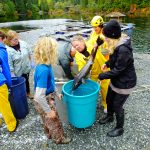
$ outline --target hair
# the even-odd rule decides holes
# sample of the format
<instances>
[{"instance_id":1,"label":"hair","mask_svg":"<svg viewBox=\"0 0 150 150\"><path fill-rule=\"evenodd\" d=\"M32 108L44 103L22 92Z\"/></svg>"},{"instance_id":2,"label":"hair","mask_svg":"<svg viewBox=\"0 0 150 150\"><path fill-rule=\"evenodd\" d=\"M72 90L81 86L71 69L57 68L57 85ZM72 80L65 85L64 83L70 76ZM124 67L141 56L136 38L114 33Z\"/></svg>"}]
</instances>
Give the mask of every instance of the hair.
<instances>
[{"instance_id":1,"label":"hair","mask_svg":"<svg viewBox=\"0 0 150 150\"><path fill-rule=\"evenodd\" d=\"M107 49L108 49L110 54L113 54L116 47L119 41L119 39L113 39L109 38L109 43Z\"/></svg>"},{"instance_id":2,"label":"hair","mask_svg":"<svg viewBox=\"0 0 150 150\"><path fill-rule=\"evenodd\" d=\"M2 40L6 38L7 37L5 33L1 30L0 31L0 37Z\"/></svg>"},{"instance_id":3,"label":"hair","mask_svg":"<svg viewBox=\"0 0 150 150\"><path fill-rule=\"evenodd\" d=\"M80 35L76 35L71 39L71 43L75 42L73 41L78 41L82 42L86 43L85 42L84 38Z\"/></svg>"},{"instance_id":4,"label":"hair","mask_svg":"<svg viewBox=\"0 0 150 150\"><path fill-rule=\"evenodd\" d=\"M16 37L18 38L19 36L17 32L13 30L9 30L6 35L7 35L7 39L5 40L5 44L10 45L10 40L11 40Z\"/></svg>"},{"instance_id":5,"label":"hair","mask_svg":"<svg viewBox=\"0 0 150 150\"><path fill-rule=\"evenodd\" d=\"M109 38L109 43L107 47L107 49L108 49L110 54L113 54L116 47L121 37L122 38L124 38L128 36L124 33L122 33L120 38L117 39L115 39Z\"/></svg>"},{"instance_id":6,"label":"hair","mask_svg":"<svg viewBox=\"0 0 150 150\"><path fill-rule=\"evenodd\" d=\"M104 26L104 24L101 24L97 27L103 28Z\"/></svg>"},{"instance_id":7,"label":"hair","mask_svg":"<svg viewBox=\"0 0 150 150\"><path fill-rule=\"evenodd\" d=\"M39 39L36 44L34 50L34 55L35 63L38 64L54 65L57 61L57 41L54 39L50 37L43 37Z\"/></svg>"}]
</instances>

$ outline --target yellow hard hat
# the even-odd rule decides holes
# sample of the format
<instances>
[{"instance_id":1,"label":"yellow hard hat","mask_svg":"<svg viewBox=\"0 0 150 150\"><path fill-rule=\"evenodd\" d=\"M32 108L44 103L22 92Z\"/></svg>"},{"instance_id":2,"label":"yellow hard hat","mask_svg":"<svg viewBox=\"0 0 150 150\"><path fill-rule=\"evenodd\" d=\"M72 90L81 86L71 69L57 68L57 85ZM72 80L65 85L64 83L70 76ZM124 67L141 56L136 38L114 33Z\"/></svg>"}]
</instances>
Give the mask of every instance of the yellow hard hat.
<instances>
[{"instance_id":1,"label":"yellow hard hat","mask_svg":"<svg viewBox=\"0 0 150 150\"><path fill-rule=\"evenodd\" d=\"M100 16L94 16L92 20L91 21L91 26L98 27L96 26L103 25L104 22L102 17Z\"/></svg>"}]
</instances>

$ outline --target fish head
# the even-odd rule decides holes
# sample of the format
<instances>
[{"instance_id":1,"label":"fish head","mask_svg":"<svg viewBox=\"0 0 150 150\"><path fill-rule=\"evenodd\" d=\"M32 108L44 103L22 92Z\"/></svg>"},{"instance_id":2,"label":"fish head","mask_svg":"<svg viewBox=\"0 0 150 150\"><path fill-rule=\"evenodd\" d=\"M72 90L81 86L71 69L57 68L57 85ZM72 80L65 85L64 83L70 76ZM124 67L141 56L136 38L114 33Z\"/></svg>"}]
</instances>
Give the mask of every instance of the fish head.
<instances>
[{"instance_id":1,"label":"fish head","mask_svg":"<svg viewBox=\"0 0 150 150\"><path fill-rule=\"evenodd\" d=\"M83 83L79 80L78 76L74 78L72 90L73 90L77 89L80 84Z\"/></svg>"}]
</instances>

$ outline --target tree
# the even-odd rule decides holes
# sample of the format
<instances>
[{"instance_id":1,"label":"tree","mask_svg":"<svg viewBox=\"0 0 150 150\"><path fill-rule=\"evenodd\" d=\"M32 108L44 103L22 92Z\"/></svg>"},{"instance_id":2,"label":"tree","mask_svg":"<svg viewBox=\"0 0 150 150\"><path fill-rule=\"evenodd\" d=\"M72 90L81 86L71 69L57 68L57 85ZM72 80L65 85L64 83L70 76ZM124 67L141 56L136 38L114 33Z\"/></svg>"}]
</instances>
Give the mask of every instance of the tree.
<instances>
[{"instance_id":1,"label":"tree","mask_svg":"<svg viewBox=\"0 0 150 150\"><path fill-rule=\"evenodd\" d=\"M5 11L7 16L11 16L14 15L14 14L16 10L15 5L12 1L8 0L7 1L7 3L5 3L4 8Z\"/></svg>"}]
</instances>

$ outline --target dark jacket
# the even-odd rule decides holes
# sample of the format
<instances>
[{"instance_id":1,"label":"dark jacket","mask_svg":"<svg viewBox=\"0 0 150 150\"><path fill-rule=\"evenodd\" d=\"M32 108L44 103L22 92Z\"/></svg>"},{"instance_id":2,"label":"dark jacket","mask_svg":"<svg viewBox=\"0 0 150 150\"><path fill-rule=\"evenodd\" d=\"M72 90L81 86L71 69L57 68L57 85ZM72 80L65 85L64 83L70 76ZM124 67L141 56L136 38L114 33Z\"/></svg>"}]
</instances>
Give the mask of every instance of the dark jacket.
<instances>
[{"instance_id":1,"label":"dark jacket","mask_svg":"<svg viewBox=\"0 0 150 150\"><path fill-rule=\"evenodd\" d=\"M58 59L59 63L62 67L66 75L69 79L73 79L74 78L71 72L70 63L71 62L73 62L73 59L70 55L71 46L71 42L66 40L62 38L63 39L59 39L58 42Z\"/></svg>"},{"instance_id":2,"label":"dark jacket","mask_svg":"<svg viewBox=\"0 0 150 150\"><path fill-rule=\"evenodd\" d=\"M107 67L110 67L110 71L100 74L99 77L100 80L107 79L111 79L111 84L117 88L122 89L128 89L133 88L136 84L137 79L135 71L133 55L132 50L131 43L131 39L128 37L123 37L125 38L121 38L118 45L114 51L114 52L111 56L110 54L110 58L108 62L106 62Z\"/></svg>"}]
</instances>

